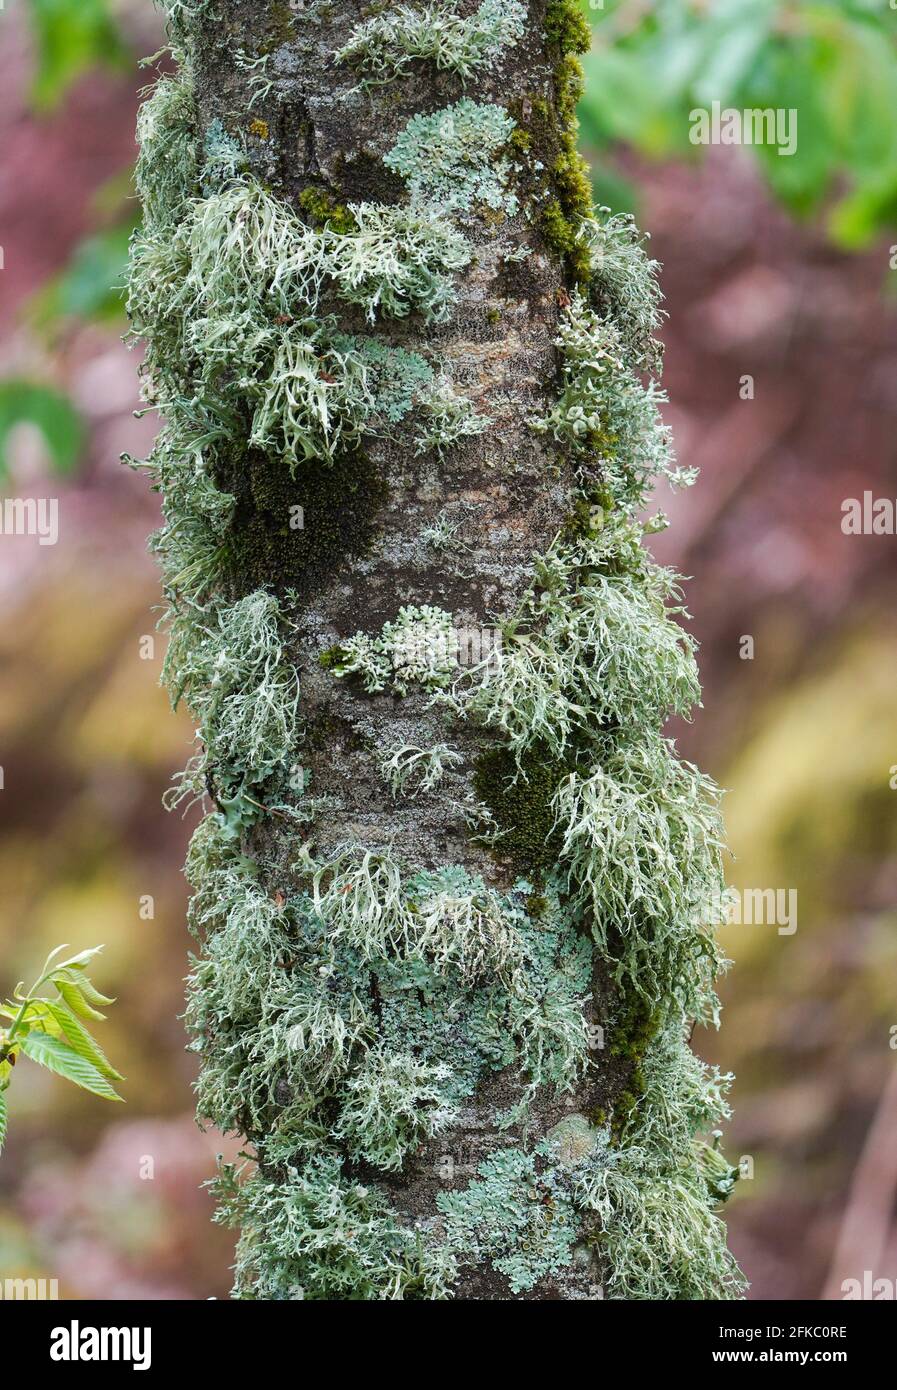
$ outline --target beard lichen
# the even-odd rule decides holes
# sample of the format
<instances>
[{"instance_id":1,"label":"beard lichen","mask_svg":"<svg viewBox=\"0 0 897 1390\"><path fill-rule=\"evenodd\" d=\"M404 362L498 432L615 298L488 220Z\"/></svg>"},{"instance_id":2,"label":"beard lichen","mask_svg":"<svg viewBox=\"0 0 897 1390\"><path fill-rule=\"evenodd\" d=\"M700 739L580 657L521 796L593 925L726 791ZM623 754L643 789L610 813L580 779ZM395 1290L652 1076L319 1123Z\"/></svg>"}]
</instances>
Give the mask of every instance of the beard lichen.
<instances>
[{"instance_id":1,"label":"beard lichen","mask_svg":"<svg viewBox=\"0 0 897 1390\"><path fill-rule=\"evenodd\" d=\"M403 4L363 21L355 27L348 41L336 54L336 61L347 63L362 75L362 87L373 87L383 85L404 77L414 62L432 62L437 71L451 71L466 81L478 72L492 70L508 48L514 46L524 33L527 9L519 0L484 0L472 14L464 14L448 0L438 0L418 7Z\"/></svg>"},{"instance_id":2,"label":"beard lichen","mask_svg":"<svg viewBox=\"0 0 897 1390\"><path fill-rule=\"evenodd\" d=\"M717 1021L713 980L723 963L700 905L720 898L722 840L717 791L660 732L670 714L687 715L701 693L675 576L650 561L637 517L657 476L689 482L674 466L655 381L660 298L653 265L629 220L591 212L572 117L587 29L575 0L551 0L542 37L549 81L521 114L468 99L409 118L381 165L404 179L405 201L341 203L313 182L291 204L255 179L242 147L216 118L202 131L188 61L204 0L166 6L183 69L161 80L141 113L138 179L146 219L132 246L131 326L145 340L144 395L166 417L148 466L163 497L163 524L153 543L162 563L171 635L164 680L197 717L199 748L173 797L208 795L214 803L189 848L190 923L200 943L189 974L187 1023L202 1064L196 1092L200 1119L247 1136L255 1154L241 1172L224 1164L216 1185L220 1219L240 1227L234 1296L267 1299L446 1299L469 1267L490 1268L513 1296L560 1285L572 1297L645 1298L732 1298L744 1287L716 1212L734 1172L699 1135L727 1116L725 1077L689 1051L690 1020ZM290 780L302 756L301 702L292 650L294 613L307 588L371 546L387 484L366 463L365 444L386 437L439 463L444 452L490 425L457 390L437 353L410 351L403 327L446 323L455 303L454 278L474 261L464 224L516 218L566 265L568 292L557 326L561 392L532 426L571 467L570 521L541 556L488 661L458 670L453 615L429 602L402 602L376 632L359 631L322 654L317 681L351 681L354 697L423 707L454 741L373 743L382 795L417 804L448 793L483 823L475 864L420 862L394 841L316 847L308 779ZM402 77L419 58L463 82L491 69L524 37L524 4L486 0L472 14L445 3L399 7L362 20L336 55L372 87ZM500 1141L414 1220L392 1198L415 1165L479 1105ZM291 548L286 518L302 484L348 519ZM600 1007L609 1031L607 1055L626 1064L605 1105L557 1121L557 1097L585 1097L601 1077ZM495 1076L514 1076L516 1104L501 1113L481 1099ZM439 554L455 534L434 524L424 542ZM274 838L256 833L274 815L289 828ZM249 104L263 105L262 86L252 77ZM510 244L506 264L530 253ZM359 487L354 511L341 493Z\"/></svg>"}]
</instances>

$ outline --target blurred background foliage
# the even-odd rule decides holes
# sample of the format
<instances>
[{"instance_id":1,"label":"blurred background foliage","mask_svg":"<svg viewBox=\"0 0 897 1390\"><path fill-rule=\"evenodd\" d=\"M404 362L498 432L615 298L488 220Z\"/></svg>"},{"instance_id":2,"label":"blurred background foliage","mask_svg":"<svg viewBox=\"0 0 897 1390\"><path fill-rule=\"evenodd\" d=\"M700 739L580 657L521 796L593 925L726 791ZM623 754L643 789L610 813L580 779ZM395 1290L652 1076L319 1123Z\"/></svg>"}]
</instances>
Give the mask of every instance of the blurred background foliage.
<instances>
[{"instance_id":1,"label":"blurred background foliage","mask_svg":"<svg viewBox=\"0 0 897 1390\"><path fill-rule=\"evenodd\" d=\"M729 1209L733 1244L761 1298L813 1297L868 1268L897 1278L897 1055L890 1046L895 1004L897 851L893 537L843 537L840 507L844 497L895 496L896 337L890 264L897 221L897 13L886 0L582 0L595 36L579 115L599 202L636 212L665 268L668 411L683 462L703 470L693 493L659 500L673 522L654 550L689 575L706 709L675 732L681 747L727 787L733 886L797 890L798 931L731 925L723 1032L695 1039L701 1052L738 1073L728 1147L747 1173ZM160 49L163 29L150 0L9 0L0 16L0 125L5 152L0 187L0 487L9 495L60 496L59 545L2 537L0 579L6 620L0 629L0 876L0 973L9 988L62 940L76 948L106 940L97 984L120 999L105 1026L108 1049L126 1075L127 1111L116 1115L32 1068L16 1085L16 1122L0 1166L0 1274L58 1277L65 1297L205 1297L227 1293L230 1237L209 1224L210 1202L199 1186L230 1141L196 1131L180 1014L187 951L181 866L190 825L161 812L161 794L189 751L190 720L171 716L158 686L163 640L153 631L159 584L144 543L156 520L156 498L117 459L147 453L155 421L135 417L137 357L121 344L123 264L136 213L131 180L140 55ZM794 107L798 113L798 152L691 145L689 112L718 100L722 107Z\"/></svg>"},{"instance_id":2,"label":"blurred background foliage","mask_svg":"<svg viewBox=\"0 0 897 1390\"><path fill-rule=\"evenodd\" d=\"M595 44L585 61L587 92L580 111L584 137L599 151L624 140L657 160L691 155L689 112L718 101L722 108L749 109L784 108L798 112L798 146L790 157L765 144L753 150L773 194L796 215L823 214L829 234L842 246L865 246L878 231L897 222L897 49L894 42L896 12L887 0L656 0L650 5L640 0L589 0L595 23Z\"/></svg>"}]
</instances>

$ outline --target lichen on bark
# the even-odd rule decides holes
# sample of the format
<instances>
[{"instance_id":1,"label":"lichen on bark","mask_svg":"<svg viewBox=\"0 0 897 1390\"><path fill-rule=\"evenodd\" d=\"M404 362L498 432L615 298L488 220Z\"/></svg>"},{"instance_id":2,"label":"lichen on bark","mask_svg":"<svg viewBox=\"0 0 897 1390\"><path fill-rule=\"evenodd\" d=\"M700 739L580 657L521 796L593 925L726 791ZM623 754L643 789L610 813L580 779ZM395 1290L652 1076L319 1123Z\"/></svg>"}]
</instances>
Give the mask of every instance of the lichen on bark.
<instances>
[{"instance_id":1,"label":"lichen on bark","mask_svg":"<svg viewBox=\"0 0 897 1390\"><path fill-rule=\"evenodd\" d=\"M188 1022L200 1060L198 1114L252 1145L246 1169L219 1174L220 1218L240 1226L235 1295L253 1298L708 1298L737 1296L742 1286L715 1209L735 1175L703 1134L726 1114L726 1077L697 1061L686 1044L691 1020L716 1021L713 977L722 965L704 905L720 901L722 843L715 790L660 732L667 716L689 711L700 693L675 578L649 560L640 516L656 476L681 483L659 413L656 270L628 221L592 211L575 143L576 55L589 33L573 0L501 1L401 5L373 15L352 0L314 0L303 9L238 0L168 0L168 18L179 74L162 78L141 114L139 179L146 220L133 245L130 302L133 330L146 341L145 395L166 418L148 465L163 496L164 523L157 537L172 628L165 680L197 715L199 747L172 799L202 798L207 812L189 847L190 922L199 942L189 981Z\"/></svg>"}]
</instances>

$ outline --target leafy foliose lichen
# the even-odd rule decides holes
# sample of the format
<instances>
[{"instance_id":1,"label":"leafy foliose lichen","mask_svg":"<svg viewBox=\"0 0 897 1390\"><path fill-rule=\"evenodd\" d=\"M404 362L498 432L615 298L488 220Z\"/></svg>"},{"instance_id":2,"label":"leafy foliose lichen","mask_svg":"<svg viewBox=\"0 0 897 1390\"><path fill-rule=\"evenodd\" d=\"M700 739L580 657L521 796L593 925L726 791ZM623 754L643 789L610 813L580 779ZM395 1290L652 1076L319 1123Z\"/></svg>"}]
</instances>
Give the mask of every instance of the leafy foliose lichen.
<instances>
[{"instance_id":1,"label":"leafy foliose lichen","mask_svg":"<svg viewBox=\"0 0 897 1390\"><path fill-rule=\"evenodd\" d=\"M440 0L418 7L403 4L361 22L353 31L348 41L336 54L337 61L348 63L364 76L362 86L378 86L403 77L414 61L430 61L440 71L449 69L465 81L479 72L492 70L506 50L514 46L524 32L526 6L516 0L484 0L472 14L462 14L455 3Z\"/></svg>"},{"instance_id":2,"label":"leafy foliose lichen","mask_svg":"<svg viewBox=\"0 0 897 1390\"><path fill-rule=\"evenodd\" d=\"M570 1265L579 1231L569 1183L562 1172L544 1162L551 1150L543 1142L532 1154L511 1148L497 1151L479 1165L477 1179L461 1192L439 1193L436 1202L445 1219L446 1244L460 1262L489 1263L507 1278L512 1294L531 1290L539 1280Z\"/></svg>"},{"instance_id":3,"label":"leafy foliose lichen","mask_svg":"<svg viewBox=\"0 0 897 1390\"><path fill-rule=\"evenodd\" d=\"M456 104L431 114L420 114L411 118L383 162L405 178L413 204L434 215L438 212L450 213L471 208L476 203L511 214L517 209L517 198L509 188L510 161L502 152L514 127L514 122L502 106L483 104L464 98Z\"/></svg>"}]
</instances>

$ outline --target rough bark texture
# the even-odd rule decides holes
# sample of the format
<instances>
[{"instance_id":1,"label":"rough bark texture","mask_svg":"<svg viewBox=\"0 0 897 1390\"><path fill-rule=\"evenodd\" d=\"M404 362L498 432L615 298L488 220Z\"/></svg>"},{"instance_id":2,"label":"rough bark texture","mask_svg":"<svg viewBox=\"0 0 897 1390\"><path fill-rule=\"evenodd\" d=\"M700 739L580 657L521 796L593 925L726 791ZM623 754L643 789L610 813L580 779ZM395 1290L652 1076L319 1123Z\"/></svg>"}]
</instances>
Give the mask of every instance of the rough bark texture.
<instances>
[{"instance_id":1,"label":"rough bark texture","mask_svg":"<svg viewBox=\"0 0 897 1390\"><path fill-rule=\"evenodd\" d=\"M631 418L597 399L603 374L630 373L624 395L655 411L638 373L655 359L646 331L657 320L642 249L618 226L604 249L624 266L616 282L586 250L591 224L571 143L579 25L574 8L532 0L519 24L513 6L435 5L425 15L486 29L472 72L428 58L389 59L388 81L370 86L363 58L335 58L381 10L348 0L293 6L215 0L169 10L185 84L144 130L145 238L136 245L131 314L150 345L148 391L170 417L154 465L168 504L161 549L174 625L168 682L197 709L203 747L192 785L212 802L191 854L195 926L208 940L193 976L190 1019L206 1062L200 1113L249 1137L262 1160L254 1178L222 1178L224 1206L244 1228L240 1293L268 1297L597 1298L603 1281L621 1296L711 1297L738 1288L710 1207L733 1177L715 1151L695 1151L691 1133L721 1112L720 1083L684 1051L683 1026L698 1010L686 975L703 973L710 940L684 922L716 871L717 830L699 808L696 825L707 856L682 889L682 936L669 947L660 907L633 888L622 920L613 919L599 870L573 868L581 823L558 799L566 785L581 816L588 774L610 777L618 731L625 757L641 727L692 701L691 650L666 614L633 520L650 466L621 459ZM322 237L322 254L342 256L370 204L412 211L463 239L467 261L452 272L448 312L431 312L411 292L398 312L349 293L334 269L304 306L268 273L252 338L242 321L241 265L223 311L202 265L210 204L235 188ZM382 405L335 449L322 422L300 461L253 416L274 346L328 323L310 358L319 388L341 390L343 338L415 355L390 359L428 380L387 428ZM529 673L545 711L530 738L507 736L515 716L476 706L481 681L502 683L507 642L538 645L544 634L533 610L591 616L597 590L623 583L635 593L621 621L645 638L628 675L597 641L543 688ZM269 761L240 753L241 729L257 734L272 701L242 717L238 703L275 669L300 688L299 719ZM502 642L496 660L446 676L421 610L438 610L464 646ZM668 1201L687 1166L686 1233L677 1244L639 1208L640 1184L663 1183ZM599 859L611 833L624 836L624 858L665 871L633 809L587 831ZM595 942L572 1016L552 1021L572 943ZM270 620L263 657L240 669L243 602L260 597ZM650 1161L637 1127L667 1086L675 1133ZM413 1078L402 1120L358 1110L398 1091L373 1089L394 1064ZM431 786L383 771L390 756L437 749ZM461 874L437 909L441 945L414 936L446 866ZM472 1043L468 1081L448 1080L475 1020L498 1020L487 1044ZM484 128L458 162L440 156L471 107ZM649 731L657 785L689 776ZM399 158L412 118L433 116L419 161ZM377 657L352 642L389 633L407 604L410 627ZM186 173L174 195L161 192L162 165L173 159L178 127ZM584 365L557 350L565 326L591 335ZM575 701L579 663L597 669L595 710ZM552 739L554 701L575 707L573 733ZM537 556L562 557L565 580L533 579ZM316 996L334 999L336 1023L308 1023ZM433 402L435 388L451 393L457 438ZM664 662L676 665L660 696L640 700ZM482 152L491 121L505 122L493 158ZM424 644L424 676L406 675L415 644ZM371 1253L357 1254L353 1223L370 1232ZM486 944L467 946L461 934L474 918ZM427 1035L456 1011L458 1035ZM577 426L580 388L597 411ZM248 201L234 214L234 237L251 221ZM196 528L202 542L185 559L182 538ZM214 372L207 365L222 340L229 354ZM213 491L196 507L195 479ZM645 954L626 954L642 930Z\"/></svg>"}]
</instances>

